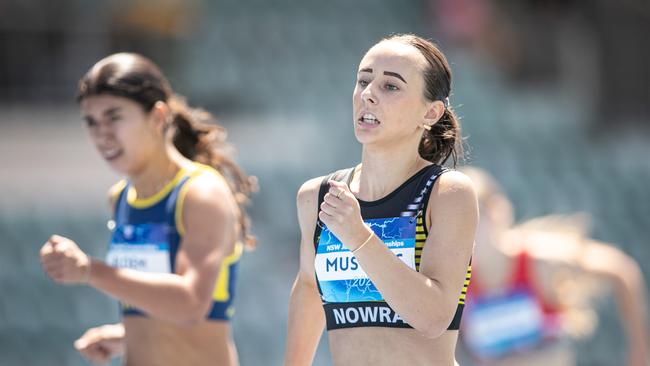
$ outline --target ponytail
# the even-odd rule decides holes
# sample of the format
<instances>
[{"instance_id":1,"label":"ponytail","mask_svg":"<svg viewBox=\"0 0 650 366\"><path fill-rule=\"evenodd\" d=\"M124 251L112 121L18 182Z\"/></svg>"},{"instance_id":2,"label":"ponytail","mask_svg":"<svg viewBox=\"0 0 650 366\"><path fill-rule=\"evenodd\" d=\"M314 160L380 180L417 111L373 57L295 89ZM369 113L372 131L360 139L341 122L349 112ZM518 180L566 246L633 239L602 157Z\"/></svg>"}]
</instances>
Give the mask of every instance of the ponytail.
<instances>
[{"instance_id":1,"label":"ponytail","mask_svg":"<svg viewBox=\"0 0 650 366\"><path fill-rule=\"evenodd\" d=\"M432 126L430 130L425 130L418 149L421 157L438 165L443 165L452 156L454 168L458 161L463 155L463 150L459 119L451 107L447 107L439 121Z\"/></svg>"},{"instance_id":2,"label":"ponytail","mask_svg":"<svg viewBox=\"0 0 650 366\"><path fill-rule=\"evenodd\" d=\"M173 95L167 100L174 117L172 124L173 131L172 140L175 147L182 155L189 159L212 167L225 177L229 184L240 210L240 222L241 236L247 249L253 249L256 244L256 238L250 233L250 220L246 212L245 207L249 202L250 195L257 190L257 182L255 177L247 176L237 164L231 158L234 148L226 141L227 133L224 127L216 124L213 116L208 112L202 109L189 107L181 96Z\"/></svg>"}]
</instances>

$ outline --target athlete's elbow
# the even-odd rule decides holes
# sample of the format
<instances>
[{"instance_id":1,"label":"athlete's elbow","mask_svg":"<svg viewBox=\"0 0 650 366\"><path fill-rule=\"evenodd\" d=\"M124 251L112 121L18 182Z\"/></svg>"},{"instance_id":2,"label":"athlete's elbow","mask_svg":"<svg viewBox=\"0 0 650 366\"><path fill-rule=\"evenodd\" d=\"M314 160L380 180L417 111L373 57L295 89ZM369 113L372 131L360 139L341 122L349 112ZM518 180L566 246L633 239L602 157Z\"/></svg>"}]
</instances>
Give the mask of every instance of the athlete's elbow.
<instances>
[{"instance_id":1,"label":"athlete's elbow","mask_svg":"<svg viewBox=\"0 0 650 366\"><path fill-rule=\"evenodd\" d=\"M421 334L426 338L430 339L434 339L439 337L444 334L447 330L451 322L450 318L446 312L441 312L440 309L432 309L432 311L428 312L428 316L416 325L413 327Z\"/></svg>"}]
</instances>

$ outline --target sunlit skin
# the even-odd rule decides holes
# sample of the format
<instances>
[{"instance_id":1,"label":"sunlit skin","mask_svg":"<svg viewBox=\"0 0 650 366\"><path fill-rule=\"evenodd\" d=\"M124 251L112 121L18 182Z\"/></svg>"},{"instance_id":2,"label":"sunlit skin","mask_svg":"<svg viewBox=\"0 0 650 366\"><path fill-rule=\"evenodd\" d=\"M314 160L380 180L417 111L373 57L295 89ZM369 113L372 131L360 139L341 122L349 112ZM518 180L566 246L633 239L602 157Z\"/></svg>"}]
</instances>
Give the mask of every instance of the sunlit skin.
<instances>
[{"instance_id":1,"label":"sunlit skin","mask_svg":"<svg viewBox=\"0 0 650 366\"><path fill-rule=\"evenodd\" d=\"M352 98L354 131L357 140L363 145L362 158L362 167L366 172L365 177L358 183L365 186L360 190L358 198L369 201L381 197L381 193L387 194L396 188L403 182L402 177L408 176L429 163L418 155L418 147L423 131L422 124L433 125L438 121L444 112L444 104L440 101L430 101L425 98L424 93L425 84L422 74L426 64L424 56L414 47L393 41L384 41L371 48L360 62L357 74L357 79ZM368 113L373 115L378 120L378 124L363 123L362 117ZM385 174L384 168L377 165L390 165L391 174ZM381 185L381 187L366 185L369 181ZM405 156L412 157L404 164L401 160Z\"/></svg>"},{"instance_id":2,"label":"sunlit skin","mask_svg":"<svg viewBox=\"0 0 650 366\"><path fill-rule=\"evenodd\" d=\"M418 143L422 135L421 123L434 124L444 112L444 104L439 101L428 101L424 96L425 85L422 73L426 65L425 57L414 47L399 42L385 41L371 48L361 61L358 69L356 83L352 97L354 129L357 140L364 145L364 149L373 149L375 145L385 149L395 145L417 149ZM367 113L373 114L380 123L374 124L363 123L362 117Z\"/></svg>"},{"instance_id":3,"label":"sunlit skin","mask_svg":"<svg viewBox=\"0 0 650 366\"><path fill-rule=\"evenodd\" d=\"M427 237L419 273L403 265L376 237L366 242L371 232L362 222L358 200L374 201L386 196L416 172L430 164L419 156L418 146L423 133L422 124L434 125L444 113L444 104L440 101L430 101L425 98L423 72L427 61L416 48L399 42L383 41L370 49L360 62L353 97L353 119L355 136L363 146L361 163L349 187L333 181L321 207L317 207L317 195L322 177L307 181L297 194L298 214L302 237L300 269L292 290L285 365L309 365L324 326L324 316L314 274L314 244L312 239L317 217L352 251L367 243L354 255L392 308L415 329L368 327L332 330L328 332L330 349L334 365L454 365L454 350L458 332L445 330L453 317L471 252L477 212L475 196L468 179L460 173L446 173L435 183L425 218L429 227L441 228Z\"/></svg>"},{"instance_id":4,"label":"sunlit skin","mask_svg":"<svg viewBox=\"0 0 650 366\"><path fill-rule=\"evenodd\" d=\"M149 317L124 316L120 324L102 326L90 329L74 343L81 354L95 363L102 364L124 353L125 365L238 365L237 357L228 322L206 320L205 316L212 304L212 294L222 260L233 251L239 210L227 182L221 176L205 174L190 181L184 202L182 218L186 231L177 254L175 273L147 273L126 269L112 268L99 259L90 259L73 240L54 235L42 248L41 254L44 270L56 283L86 283L124 302L144 310ZM172 145L165 128L172 118L169 108L164 102L157 102L151 111L147 111L139 104L129 99L111 95L94 95L81 100L81 115L89 136L99 153L113 170L128 177L133 184L138 198L146 198L155 194L183 168L191 165L191 161L182 156Z\"/></svg>"},{"instance_id":5,"label":"sunlit skin","mask_svg":"<svg viewBox=\"0 0 650 366\"><path fill-rule=\"evenodd\" d=\"M174 150L169 148L164 136L165 121L169 118L169 110L165 103L157 103L152 110L147 112L137 103L129 99L117 96L107 95L99 95L86 98L80 104L82 117L89 137L94 144L99 154L116 172L129 176L141 197L154 194L160 187L151 187L146 182L159 182L169 180L175 173L181 165L190 163ZM165 177L157 177L162 172Z\"/></svg>"}]
</instances>

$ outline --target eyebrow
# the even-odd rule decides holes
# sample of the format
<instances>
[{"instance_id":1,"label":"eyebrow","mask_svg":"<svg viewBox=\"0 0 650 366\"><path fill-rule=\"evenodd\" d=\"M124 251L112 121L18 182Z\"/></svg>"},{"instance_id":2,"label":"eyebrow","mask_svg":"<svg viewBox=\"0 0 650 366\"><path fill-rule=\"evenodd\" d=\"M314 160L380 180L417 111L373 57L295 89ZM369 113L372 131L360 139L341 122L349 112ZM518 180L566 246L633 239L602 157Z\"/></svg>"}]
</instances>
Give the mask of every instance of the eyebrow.
<instances>
[{"instance_id":1,"label":"eyebrow","mask_svg":"<svg viewBox=\"0 0 650 366\"><path fill-rule=\"evenodd\" d=\"M119 107L112 107L103 112L103 115L109 115L114 114L121 111L121 108Z\"/></svg>"},{"instance_id":2,"label":"eyebrow","mask_svg":"<svg viewBox=\"0 0 650 366\"><path fill-rule=\"evenodd\" d=\"M398 73L389 71L384 71L384 75L395 77L407 84L406 80ZM361 69L360 72L365 72L372 73L374 69L370 68L363 68L365 69Z\"/></svg>"},{"instance_id":3,"label":"eyebrow","mask_svg":"<svg viewBox=\"0 0 650 366\"><path fill-rule=\"evenodd\" d=\"M108 109L104 111L103 111L102 115L107 116L115 115L117 113L121 111L121 107L112 107ZM88 121L92 121L95 119L90 115L85 115L82 117L85 121L90 122Z\"/></svg>"}]
</instances>

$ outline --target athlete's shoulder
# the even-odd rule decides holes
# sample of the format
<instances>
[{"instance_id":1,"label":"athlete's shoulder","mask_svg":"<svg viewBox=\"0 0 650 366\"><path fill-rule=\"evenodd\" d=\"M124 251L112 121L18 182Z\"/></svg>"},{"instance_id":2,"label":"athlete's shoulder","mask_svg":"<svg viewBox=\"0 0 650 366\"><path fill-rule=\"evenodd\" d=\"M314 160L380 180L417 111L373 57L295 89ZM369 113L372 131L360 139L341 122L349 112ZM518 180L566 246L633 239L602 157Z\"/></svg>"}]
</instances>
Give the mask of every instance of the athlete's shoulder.
<instances>
[{"instance_id":1,"label":"athlete's shoulder","mask_svg":"<svg viewBox=\"0 0 650 366\"><path fill-rule=\"evenodd\" d=\"M463 173L455 170L448 170L439 176L435 185L429 198L429 203L433 210L437 211L454 212L461 216L469 215L478 216L478 207L477 194L470 178Z\"/></svg>"},{"instance_id":2,"label":"athlete's shoulder","mask_svg":"<svg viewBox=\"0 0 650 366\"><path fill-rule=\"evenodd\" d=\"M438 179L437 190L438 195L450 196L459 198L464 197L469 199L476 198L476 194L474 185L469 177L460 171L450 169L443 172Z\"/></svg>"},{"instance_id":3,"label":"athlete's shoulder","mask_svg":"<svg viewBox=\"0 0 650 366\"><path fill-rule=\"evenodd\" d=\"M318 195L321 185L323 181L328 175L310 179L303 183L299 189L297 193L297 199L296 199L299 210L303 207L310 206L314 206L318 199Z\"/></svg>"},{"instance_id":4,"label":"athlete's shoulder","mask_svg":"<svg viewBox=\"0 0 650 366\"><path fill-rule=\"evenodd\" d=\"M219 177L223 178L221 173L216 169L214 167L196 162L192 162L182 167L182 168L190 178L201 176L215 177Z\"/></svg>"},{"instance_id":5,"label":"athlete's shoulder","mask_svg":"<svg viewBox=\"0 0 650 366\"><path fill-rule=\"evenodd\" d=\"M118 198L121 193L125 188L127 184L127 180L123 179L114 184L110 187L107 193L107 197L109 204L110 208L114 206Z\"/></svg>"},{"instance_id":6,"label":"athlete's shoulder","mask_svg":"<svg viewBox=\"0 0 650 366\"><path fill-rule=\"evenodd\" d=\"M225 177L212 167L194 162L192 165L185 168L189 177L185 187L187 197L191 199L203 201L220 201L225 197L232 196L232 192L230 186Z\"/></svg>"},{"instance_id":7,"label":"athlete's shoulder","mask_svg":"<svg viewBox=\"0 0 650 366\"><path fill-rule=\"evenodd\" d=\"M200 166L193 170L188 168L189 178L182 188L177 205L176 221L180 232L183 233L188 229L192 231L192 227L202 230L207 228L214 229L221 227L231 227L235 221L239 211L235 198L226 179L214 169L206 166Z\"/></svg>"}]
</instances>

